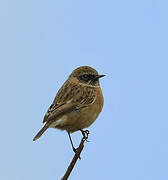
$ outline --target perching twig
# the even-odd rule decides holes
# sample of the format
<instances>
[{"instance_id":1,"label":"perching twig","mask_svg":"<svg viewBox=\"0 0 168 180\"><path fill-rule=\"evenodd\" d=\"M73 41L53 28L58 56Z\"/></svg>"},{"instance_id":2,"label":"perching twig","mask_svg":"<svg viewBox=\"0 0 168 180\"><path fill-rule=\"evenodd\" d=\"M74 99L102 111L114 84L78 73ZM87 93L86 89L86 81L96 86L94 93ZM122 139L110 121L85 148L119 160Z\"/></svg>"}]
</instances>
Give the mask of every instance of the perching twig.
<instances>
[{"instance_id":1,"label":"perching twig","mask_svg":"<svg viewBox=\"0 0 168 180\"><path fill-rule=\"evenodd\" d=\"M78 159L80 159L80 155L84 147L84 142L87 141L89 132L88 130L84 131L85 132L85 136L83 133L83 138L82 138L79 146L76 150L76 152L72 160L65 173L62 179L60 180L67 180L73 169Z\"/></svg>"}]
</instances>

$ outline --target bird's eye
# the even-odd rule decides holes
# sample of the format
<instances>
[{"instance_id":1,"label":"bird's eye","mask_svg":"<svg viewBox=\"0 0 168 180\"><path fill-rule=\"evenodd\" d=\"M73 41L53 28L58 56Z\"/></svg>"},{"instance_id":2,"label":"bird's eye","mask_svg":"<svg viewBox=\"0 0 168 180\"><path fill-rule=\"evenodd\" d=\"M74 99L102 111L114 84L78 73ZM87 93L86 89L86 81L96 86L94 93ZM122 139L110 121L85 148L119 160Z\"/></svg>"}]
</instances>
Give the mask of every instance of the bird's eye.
<instances>
[{"instance_id":1,"label":"bird's eye","mask_svg":"<svg viewBox=\"0 0 168 180\"><path fill-rule=\"evenodd\" d=\"M87 81L86 82L90 80L90 78L88 74L84 74L79 77L81 80Z\"/></svg>"},{"instance_id":2,"label":"bird's eye","mask_svg":"<svg viewBox=\"0 0 168 180\"><path fill-rule=\"evenodd\" d=\"M88 79L89 75L88 77L88 74L84 74L83 77L84 79Z\"/></svg>"}]
</instances>

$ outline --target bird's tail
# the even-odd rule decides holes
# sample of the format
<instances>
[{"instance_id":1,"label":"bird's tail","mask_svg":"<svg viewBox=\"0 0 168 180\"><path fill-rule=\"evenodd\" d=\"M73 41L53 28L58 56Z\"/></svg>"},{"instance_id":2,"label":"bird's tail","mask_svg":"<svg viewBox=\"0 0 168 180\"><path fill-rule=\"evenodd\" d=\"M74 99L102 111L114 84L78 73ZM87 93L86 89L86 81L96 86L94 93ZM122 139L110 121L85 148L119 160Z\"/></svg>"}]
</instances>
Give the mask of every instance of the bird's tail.
<instances>
[{"instance_id":1,"label":"bird's tail","mask_svg":"<svg viewBox=\"0 0 168 180\"><path fill-rule=\"evenodd\" d=\"M33 141L34 141L40 138L40 137L48 128L47 124L46 126L45 124L44 126L37 134L33 139Z\"/></svg>"}]
</instances>

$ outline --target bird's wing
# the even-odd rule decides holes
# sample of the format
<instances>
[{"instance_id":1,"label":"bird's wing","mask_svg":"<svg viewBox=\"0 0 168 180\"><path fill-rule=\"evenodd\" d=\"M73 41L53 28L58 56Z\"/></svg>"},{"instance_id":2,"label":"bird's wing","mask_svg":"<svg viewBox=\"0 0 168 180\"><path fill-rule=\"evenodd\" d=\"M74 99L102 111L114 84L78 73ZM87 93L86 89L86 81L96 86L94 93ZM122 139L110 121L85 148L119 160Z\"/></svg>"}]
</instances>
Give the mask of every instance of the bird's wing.
<instances>
[{"instance_id":1,"label":"bird's wing","mask_svg":"<svg viewBox=\"0 0 168 180\"><path fill-rule=\"evenodd\" d=\"M76 103L66 103L68 104L63 104L58 107L56 105L56 107L51 110L53 111L47 112L49 113L45 115L43 122L48 122L56 119L57 118L61 117L61 116L73 111L76 111L84 107L84 105L82 106L80 106Z\"/></svg>"},{"instance_id":2,"label":"bird's wing","mask_svg":"<svg viewBox=\"0 0 168 180\"><path fill-rule=\"evenodd\" d=\"M44 117L43 122L44 123L48 121L49 117L51 117L54 111L56 110L60 107L64 105L65 103L56 104L52 103L50 107L49 107L47 112Z\"/></svg>"},{"instance_id":3,"label":"bird's wing","mask_svg":"<svg viewBox=\"0 0 168 180\"><path fill-rule=\"evenodd\" d=\"M80 86L66 81L62 87L58 92L52 104L49 108L44 118L43 123L46 122L52 122L62 116L72 111L76 111L89 105L93 103L95 96L94 97L94 92L92 89L88 88L83 88Z\"/></svg>"}]
</instances>

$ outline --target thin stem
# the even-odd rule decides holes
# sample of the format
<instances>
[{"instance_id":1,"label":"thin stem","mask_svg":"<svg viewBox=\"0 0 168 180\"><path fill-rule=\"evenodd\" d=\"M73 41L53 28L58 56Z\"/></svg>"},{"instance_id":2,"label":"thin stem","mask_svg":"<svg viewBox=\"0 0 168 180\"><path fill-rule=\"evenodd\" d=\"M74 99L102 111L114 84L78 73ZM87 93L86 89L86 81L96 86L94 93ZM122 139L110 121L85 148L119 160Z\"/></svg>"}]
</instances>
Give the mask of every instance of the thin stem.
<instances>
[{"instance_id":1,"label":"thin stem","mask_svg":"<svg viewBox=\"0 0 168 180\"><path fill-rule=\"evenodd\" d=\"M85 137L84 136L81 140L79 147L77 148L74 156L72 160L65 173L62 179L60 180L67 180L71 173L78 159L80 159L80 155L84 147L84 142L88 139Z\"/></svg>"}]
</instances>

